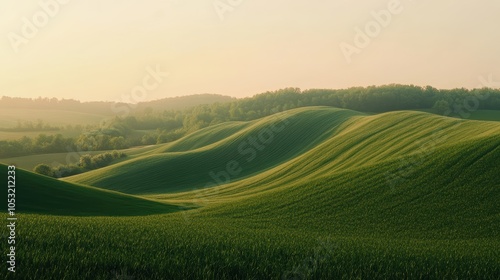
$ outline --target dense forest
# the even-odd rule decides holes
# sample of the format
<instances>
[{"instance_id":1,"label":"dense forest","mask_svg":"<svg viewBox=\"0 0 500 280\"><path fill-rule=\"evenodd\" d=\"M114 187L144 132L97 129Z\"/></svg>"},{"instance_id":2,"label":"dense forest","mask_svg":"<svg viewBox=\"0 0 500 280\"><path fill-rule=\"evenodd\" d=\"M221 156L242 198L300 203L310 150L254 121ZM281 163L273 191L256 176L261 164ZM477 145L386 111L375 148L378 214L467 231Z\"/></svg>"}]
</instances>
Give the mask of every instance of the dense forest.
<instances>
[{"instance_id":1,"label":"dense forest","mask_svg":"<svg viewBox=\"0 0 500 280\"><path fill-rule=\"evenodd\" d=\"M500 110L500 90L487 88L469 90L465 89L440 90L429 86L421 87L410 85L388 85L384 86L356 87L338 90L326 89L314 89L302 91L297 88L288 88L241 99L234 99L230 102L220 102L204 105L199 105L185 109L162 109L160 101L149 103L155 105L154 108L142 105L142 110L136 110L124 115L117 115L112 119L94 127L87 127L78 138L66 138L61 135L49 135L42 134L35 138L24 137L16 141L0 141L0 157L5 157L39 153L65 152L69 150L88 151L122 149L134 146L156 144L170 142L199 129L212 125L228 121L245 121L252 120L278 112L305 106L330 106L355 110L365 112L378 113L399 110L431 110L437 114L463 118L467 118L470 112L478 110ZM140 138L132 136L136 130L149 131Z\"/></svg>"}]
</instances>

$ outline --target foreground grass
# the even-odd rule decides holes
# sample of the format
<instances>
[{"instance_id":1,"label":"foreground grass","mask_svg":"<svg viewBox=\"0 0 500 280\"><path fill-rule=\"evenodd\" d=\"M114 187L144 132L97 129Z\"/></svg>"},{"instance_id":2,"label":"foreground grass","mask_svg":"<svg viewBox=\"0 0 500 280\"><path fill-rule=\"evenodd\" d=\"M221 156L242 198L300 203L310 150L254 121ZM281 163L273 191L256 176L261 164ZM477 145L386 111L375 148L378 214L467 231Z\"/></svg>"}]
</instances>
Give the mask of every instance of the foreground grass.
<instances>
[{"instance_id":1,"label":"foreground grass","mask_svg":"<svg viewBox=\"0 0 500 280\"><path fill-rule=\"evenodd\" d=\"M206 197L214 202L197 209L165 214L130 217L78 217L20 214L18 222L18 259L16 276L23 279L403 279L495 279L500 271L499 207L498 170L494 165L500 155L499 139L488 138L462 147L451 146L441 152L449 155L444 158L438 157L407 173L404 183L393 188L383 183L385 171L398 168L398 162L394 161L344 172L297 185L283 186L257 194L250 195L232 190L232 200L226 196L223 188L216 197ZM130 207L129 212L141 209ZM184 196L195 195L187 192Z\"/></svg>"},{"instance_id":2,"label":"foreground grass","mask_svg":"<svg viewBox=\"0 0 500 280\"><path fill-rule=\"evenodd\" d=\"M176 206L167 204L138 197L91 187L72 184L48 177L36 174L20 169L16 169L16 186L15 190L16 210L21 213L32 213L52 215L62 215L83 216L92 215L115 216L127 216L144 215L173 212L180 209ZM7 168L4 164L0 164L0 174L4 174L7 180ZM2 212L7 212L7 203L1 205ZM7 187L4 192L6 198L7 196Z\"/></svg>"},{"instance_id":3,"label":"foreground grass","mask_svg":"<svg viewBox=\"0 0 500 280\"><path fill-rule=\"evenodd\" d=\"M335 279L350 278L376 279L399 278L462 279L495 279L499 272L500 259L498 255L500 243L482 239L450 240L443 239L425 240L392 237L366 238L355 236L339 236L321 232L284 229L270 225L260 229L247 226L244 221L209 219L195 223L187 223L179 213L153 216L125 218L107 217L78 218L31 215L21 215L18 230L18 260L16 276L23 279Z\"/></svg>"}]
</instances>

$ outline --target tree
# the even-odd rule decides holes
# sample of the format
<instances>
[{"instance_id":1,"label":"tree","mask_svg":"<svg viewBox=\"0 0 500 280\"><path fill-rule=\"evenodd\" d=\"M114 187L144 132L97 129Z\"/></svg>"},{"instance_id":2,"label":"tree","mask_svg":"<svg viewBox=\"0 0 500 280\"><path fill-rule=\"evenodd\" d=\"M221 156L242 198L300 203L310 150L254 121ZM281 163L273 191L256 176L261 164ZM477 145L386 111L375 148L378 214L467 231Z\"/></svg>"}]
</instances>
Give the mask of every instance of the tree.
<instances>
[{"instance_id":1,"label":"tree","mask_svg":"<svg viewBox=\"0 0 500 280\"><path fill-rule=\"evenodd\" d=\"M436 101L432 109L438 114L444 115L449 113L450 111L450 107L449 103L445 100L441 100L443 99Z\"/></svg>"},{"instance_id":2,"label":"tree","mask_svg":"<svg viewBox=\"0 0 500 280\"><path fill-rule=\"evenodd\" d=\"M84 154L86 155L82 155L79 160L79 166L80 166L85 169L89 169L88 170L92 169L92 156L89 154Z\"/></svg>"},{"instance_id":3,"label":"tree","mask_svg":"<svg viewBox=\"0 0 500 280\"><path fill-rule=\"evenodd\" d=\"M54 173L52 169L49 165L45 164L39 164L32 170L36 173L47 176L53 177L54 175Z\"/></svg>"},{"instance_id":4,"label":"tree","mask_svg":"<svg viewBox=\"0 0 500 280\"><path fill-rule=\"evenodd\" d=\"M151 134L146 134L145 136L144 134L141 140L141 144L146 145L152 145L156 143L156 141L155 137Z\"/></svg>"},{"instance_id":5,"label":"tree","mask_svg":"<svg viewBox=\"0 0 500 280\"><path fill-rule=\"evenodd\" d=\"M54 173L54 177L59 178L75 175L83 172L82 168L78 166L74 165L61 165L53 169Z\"/></svg>"},{"instance_id":6,"label":"tree","mask_svg":"<svg viewBox=\"0 0 500 280\"><path fill-rule=\"evenodd\" d=\"M145 109L144 107L143 114L146 115L151 115L153 112L154 111L152 107L146 107Z\"/></svg>"},{"instance_id":7,"label":"tree","mask_svg":"<svg viewBox=\"0 0 500 280\"><path fill-rule=\"evenodd\" d=\"M122 149L127 148L127 146L125 138L122 136L118 136L120 137L114 137L110 139L109 143L109 147L113 149Z\"/></svg>"}]
</instances>

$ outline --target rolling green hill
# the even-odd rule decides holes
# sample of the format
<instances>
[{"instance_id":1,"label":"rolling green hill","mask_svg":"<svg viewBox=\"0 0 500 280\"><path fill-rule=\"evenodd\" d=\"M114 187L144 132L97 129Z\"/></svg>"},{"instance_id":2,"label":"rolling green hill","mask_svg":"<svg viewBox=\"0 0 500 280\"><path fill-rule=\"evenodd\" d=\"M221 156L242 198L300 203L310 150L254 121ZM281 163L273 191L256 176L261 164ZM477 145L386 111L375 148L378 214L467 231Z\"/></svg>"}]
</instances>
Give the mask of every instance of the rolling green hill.
<instances>
[{"instance_id":1,"label":"rolling green hill","mask_svg":"<svg viewBox=\"0 0 500 280\"><path fill-rule=\"evenodd\" d=\"M500 168L500 123L468 121L439 117L423 113L398 112L359 118L339 130L331 137L298 157L253 176L214 188L175 194L158 194L150 197L172 201L192 202L207 206L200 218L202 220L210 216L249 220L254 217L257 225L264 222L289 228L300 228L342 234L385 235L444 238L454 237L467 238L494 238L500 236Z\"/></svg>"},{"instance_id":2,"label":"rolling green hill","mask_svg":"<svg viewBox=\"0 0 500 280\"><path fill-rule=\"evenodd\" d=\"M16 207L17 211L24 214L29 213L58 215L83 216L89 215L110 216L131 216L164 213L172 212L178 210L178 207L154 201L110 191L89 187L71 184L29 172L21 169L16 169ZM0 174L7 174L7 166L0 163ZM6 204L2 204L2 209L6 211Z\"/></svg>"},{"instance_id":3,"label":"rolling green hill","mask_svg":"<svg viewBox=\"0 0 500 280\"><path fill-rule=\"evenodd\" d=\"M277 179L259 186L250 179L219 187L218 191L209 191L204 193L203 201L197 198L197 193L186 193L182 195L161 196L165 199L190 199L194 202L203 202L207 209L203 211L195 210L194 219L202 219L215 216L226 219L244 219L248 222L253 220L255 227L262 223L277 225L288 229L298 228L338 235L389 236L396 239L404 237L440 239L455 238L498 238L500 234L500 174L497 164L500 160L500 138L496 136L477 141L444 147L418 164L402 166L401 160L392 160L372 165L347 169L347 170L319 176L315 179L309 177L299 180ZM401 174L392 172L403 167Z\"/></svg>"},{"instance_id":4,"label":"rolling green hill","mask_svg":"<svg viewBox=\"0 0 500 280\"><path fill-rule=\"evenodd\" d=\"M24 230L20 234L26 246L19 256L25 266L20 275L36 274L48 278L120 279L130 277L136 279L403 279L495 279L500 272L500 168L500 123L454 119L421 112L402 111L373 115L325 107L308 107L249 122L229 123L207 128L118 164L59 181L19 171L19 185L38 185L48 187L23 203L31 210L23 216ZM66 191L75 189L90 192L89 197L103 200L89 203L117 207L117 215L131 211L140 214L131 198L166 213L139 217L94 217L103 213L85 213L89 201L80 195L74 196ZM151 200L71 184L75 182L140 195ZM48 194L59 193L65 198L79 199L79 203L62 202ZM216 187L211 171L224 183ZM46 212L61 205L65 210L57 213ZM76 212L92 217L66 217ZM46 200L44 211L34 208ZM107 195L119 196L118 203ZM170 205L185 205L174 209Z\"/></svg>"},{"instance_id":5,"label":"rolling green hill","mask_svg":"<svg viewBox=\"0 0 500 280\"><path fill-rule=\"evenodd\" d=\"M427 153L439 148L500 133L500 124L492 122L477 122L441 117L425 113L411 112L393 112L370 116L363 115L354 111L324 107L306 107L247 123L228 124L209 128L165 146L163 152L140 157L98 170L67 178L68 181L91 185L133 194L159 194L189 190L222 183L233 182L247 178L244 186L268 186L273 182L308 180L356 167L367 166L408 155L416 152ZM224 140L218 140L225 134Z\"/></svg>"},{"instance_id":6,"label":"rolling green hill","mask_svg":"<svg viewBox=\"0 0 500 280\"><path fill-rule=\"evenodd\" d=\"M115 190L132 194L161 193L185 190L204 186L228 179L214 179L220 171L228 169L242 170L233 178L238 179L258 173L287 161L305 152L327 138L339 126L343 124L351 118L361 114L353 111L322 107L311 109L296 109L291 113L279 114L251 122L248 127L231 134L231 129L225 128L226 136L223 140L196 149L183 152L167 152L169 148L178 149L184 146L192 146L192 142L196 142L196 136L180 139L178 144L166 146L165 152L154 154L117 164L100 170L71 177L66 180ZM214 137L218 138L217 134L221 128L215 126L216 133ZM314 129L303 129L310 125L314 125ZM215 139L207 139L207 144Z\"/></svg>"},{"instance_id":7,"label":"rolling green hill","mask_svg":"<svg viewBox=\"0 0 500 280\"><path fill-rule=\"evenodd\" d=\"M183 138L182 141L176 141L165 146L162 150L164 152L182 152L197 149L220 141L236 133L252 124L253 123L247 122L229 122L208 127L204 129L201 129Z\"/></svg>"}]
</instances>

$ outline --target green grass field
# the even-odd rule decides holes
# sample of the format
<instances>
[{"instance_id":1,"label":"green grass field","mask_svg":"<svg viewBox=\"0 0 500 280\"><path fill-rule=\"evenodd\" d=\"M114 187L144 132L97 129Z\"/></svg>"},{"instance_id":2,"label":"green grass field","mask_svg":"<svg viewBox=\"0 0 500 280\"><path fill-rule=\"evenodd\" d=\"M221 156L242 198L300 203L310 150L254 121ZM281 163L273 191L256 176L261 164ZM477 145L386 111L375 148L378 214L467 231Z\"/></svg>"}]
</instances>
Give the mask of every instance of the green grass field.
<instances>
[{"instance_id":1,"label":"green grass field","mask_svg":"<svg viewBox=\"0 0 500 280\"><path fill-rule=\"evenodd\" d=\"M16 173L19 217L18 223L17 276L26 279L406 279L497 279L500 271L500 123L448 118L421 112L395 112L373 115L326 107L308 107L293 110L250 122L227 123L204 129L171 143L147 148L122 162L97 170L59 180L55 180L20 170ZM6 166L0 164L0 174L7 174Z\"/></svg>"}]
</instances>

